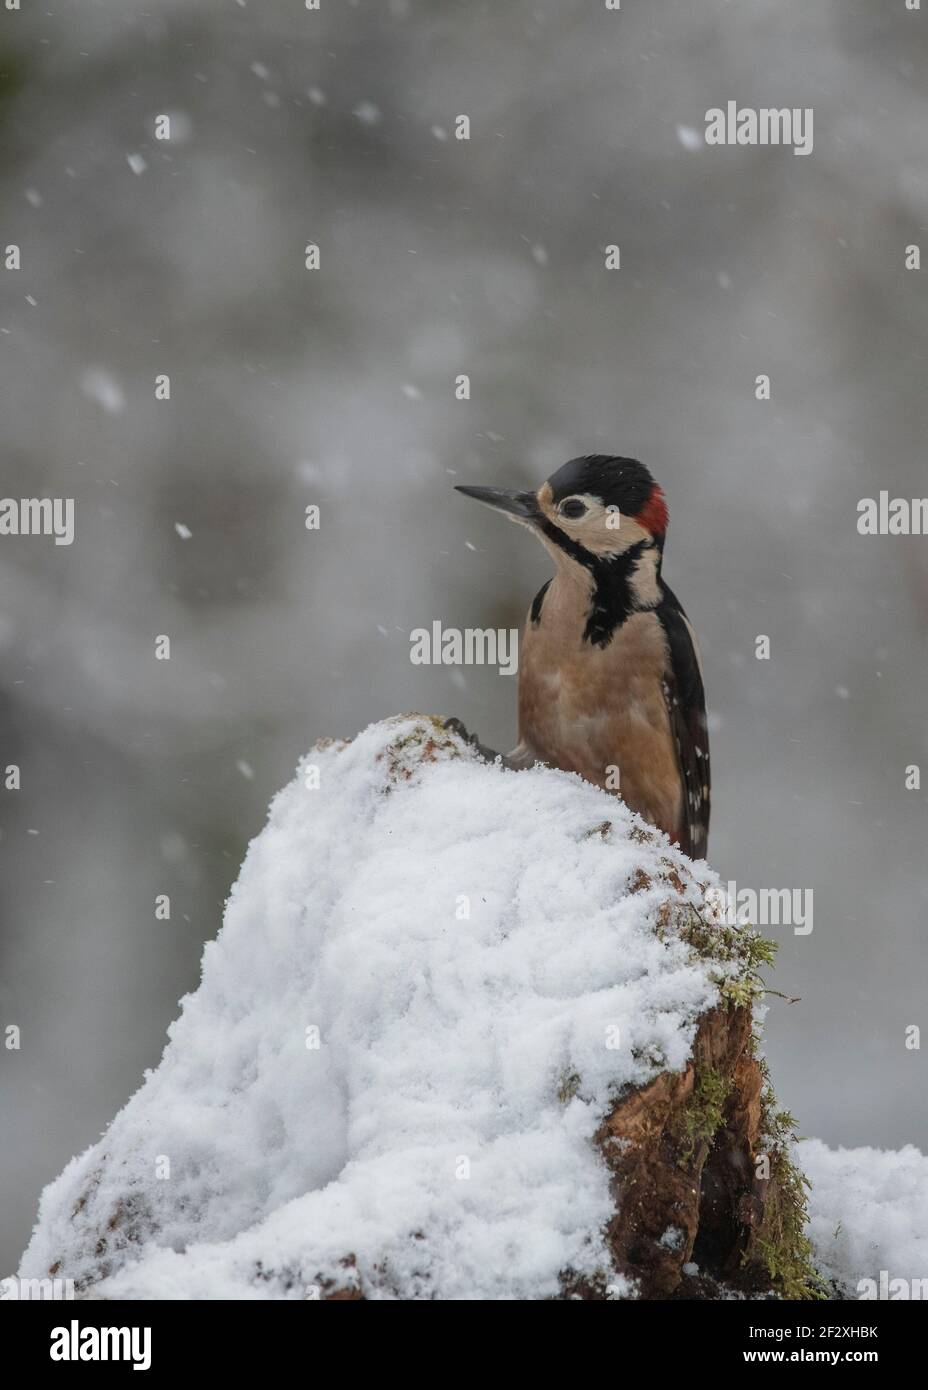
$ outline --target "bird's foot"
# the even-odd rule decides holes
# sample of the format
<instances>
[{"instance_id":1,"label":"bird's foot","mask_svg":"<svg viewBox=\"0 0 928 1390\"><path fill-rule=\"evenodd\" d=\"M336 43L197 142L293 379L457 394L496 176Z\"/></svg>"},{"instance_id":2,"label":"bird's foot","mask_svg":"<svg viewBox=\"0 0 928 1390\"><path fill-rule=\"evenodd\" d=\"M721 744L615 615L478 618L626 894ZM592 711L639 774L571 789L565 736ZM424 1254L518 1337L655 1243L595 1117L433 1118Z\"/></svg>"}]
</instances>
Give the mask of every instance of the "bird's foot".
<instances>
[{"instance_id":1,"label":"bird's foot","mask_svg":"<svg viewBox=\"0 0 928 1390\"><path fill-rule=\"evenodd\" d=\"M505 763L505 758L498 752L489 748L481 743L476 735L469 732L463 722L455 716L444 721L443 727L456 735L476 751L479 756L484 760L491 763L501 758Z\"/></svg>"}]
</instances>

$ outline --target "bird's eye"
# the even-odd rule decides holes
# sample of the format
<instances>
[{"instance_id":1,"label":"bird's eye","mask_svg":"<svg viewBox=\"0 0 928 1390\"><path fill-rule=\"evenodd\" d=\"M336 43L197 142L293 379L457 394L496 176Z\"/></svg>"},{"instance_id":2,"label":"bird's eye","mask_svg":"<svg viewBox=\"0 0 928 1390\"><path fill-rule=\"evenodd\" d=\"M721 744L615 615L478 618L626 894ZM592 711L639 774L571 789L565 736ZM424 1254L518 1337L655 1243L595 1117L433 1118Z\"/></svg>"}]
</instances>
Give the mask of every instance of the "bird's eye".
<instances>
[{"instance_id":1,"label":"bird's eye","mask_svg":"<svg viewBox=\"0 0 928 1390\"><path fill-rule=\"evenodd\" d=\"M562 503L560 509L560 514L567 519L578 519L584 515L587 511L587 506L582 500L574 498L575 499L569 499Z\"/></svg>"}]
</instances>

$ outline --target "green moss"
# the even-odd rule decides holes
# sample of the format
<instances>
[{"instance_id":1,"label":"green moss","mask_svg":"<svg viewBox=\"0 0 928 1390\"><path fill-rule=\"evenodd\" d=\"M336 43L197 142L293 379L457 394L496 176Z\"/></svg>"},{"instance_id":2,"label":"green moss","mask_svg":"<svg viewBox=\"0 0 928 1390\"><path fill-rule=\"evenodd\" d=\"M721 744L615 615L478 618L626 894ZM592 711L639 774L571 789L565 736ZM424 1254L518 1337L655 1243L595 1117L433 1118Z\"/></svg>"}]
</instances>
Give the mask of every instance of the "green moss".
<instances>
[{"instance_id":1,"label":"green moss","mask_svg":"<svg viewBox=\"0 0 928 1390\"><path fill-rule=\"evenodd\" d=\"M762 1221L750 1253L751 1262L762 1264L781 1298L793 1300L823 1299L828 1297L828 1287L814 1265L814 1250L807 1233L809 1182L791 1157L796 1127L795 1119L789 1111L777 1109L766 1060L758 1059L765 1083L762 1099L762 1128L763 1142L770 1161L770 1178Z\"/></svg>"},{"instance_id":2,"label":"green moss","mask_svg":"<svg viewBox=\"0 0 928 1390\"><path fill-rule=\"evenodd\" d=\"M576 1071L564 1072L558 1087L557 1096L560 1103L565 1105L579 1093L581 1078Z\"/></svg>"},{"instance_id":3,"label":"green moss","mask_svg":"<svg viewBox=\"0 0 928 1390\"><path fill-rule=\"evenodd\" d=\"M771 1176L762 1224L756 1238L756 1251L781 1298L791 1300L827 1298L827 1289L813 1262L814 1252L812 1244L806 1233L808 1218L807 1199L808 1181L791 1159L785 1149L771 1155Z\"/></svg>"},{"instance_id":4,"label":"green moss","mask_svg":"<svg viewBox=\"0 0 928 1390\"><path fill-rule=\"evenodd\" d=\"M744 1255L745 1272L753 1279L757 1275L783 1299L821 1299L829 1296L828 1288L813 1264L814 1250L808 1235L808 1182L792 1158L795 1123L788 1111L778 1110L765 1061L757 1057L764 1079L761 1122L762 1150L770 1159L770 1176L762 1222ZM698 909L688 904L685 911L669 913L656 927L660 940L676 937L690 948L692 958L706 966L724 1006L751 1009L756 1000L775 991L767 989L763 975L774 963L778 946L752 926L707 920ZM714 1066L697 1067L693 1093L686 1107L678 1136L677 1163L684 1168L693 1162L700 1144L712 1144L723 1123L732 1083ZM756 1058L757 1033L751 1037L750 1047Z\"/></svg>"},{"instance_id":5,"label":"green moss","mask_svg":"<svg viewBox=\"0 0 928 1390\"><path fill-rule=\"evenodd\" d=\"M718 986L722 1000L733 1007L747 1006L766 992L761 971L773 965L778 947L777 943L764 937L754 927L706 921L694 907L690 906L688 919L679 930L680 937L692 947L695 956L710 964L710 977Z\"/></svg>"},{"instance_id":6,"label":"green moss","mask_svg":"<svg viewBox=\"0 0 928 1390\"><path fill-rule=\"evenodd\" d=\"M722 1124L726 1105L731 1089L731 1081L715 1067L706 1066L698 1069L691 1098L685 1107L681 1137L677 1160L679 1166L684 1167L691 1162L700 1143L712 1141Z\"/></svg>"},{"instance_id":7,"label":"green moss","mask_svg":"<svg viewBox=\"0 0 928 1390\"><path fill-rule=\"evenodd\" d=\"M631 1057L637 1062L645 1065L655 1073L665 1070L667 1066L666 1055L658 1044L649 1044L642 1046L635 1045L631 1049Z\"/></svg>"},{"instance_id":8,"label":"green moss","mask_svg":"<svg viewBox=\"0 0 928 1390\"><path fill-rule=\"evenodd\" d=\"M789 1111L778 1109L765 1060L757 1058L764 1078L761 1124L764 1148L770 1160L770 1176L762 1223L745 1256L746 1262L762 1268L781 1299L795 1300L828 1298L827 1286L815 1267L813 1246L807 1234L809 1182L791 1157L795 1138L795 1121ZM710 964L710 976L718 985L721 999L731 1007L749 1007L767 991L762 972L773 965L778 945L751 927L706 921L694 908L679 933L701 960ZM721 1125L729 1089L724 1077L710 1067L700 1071L687 1112L678 1160L683 1166L691 1160L700 1141L711 1141Z\"/></svg>"}]
</instances>

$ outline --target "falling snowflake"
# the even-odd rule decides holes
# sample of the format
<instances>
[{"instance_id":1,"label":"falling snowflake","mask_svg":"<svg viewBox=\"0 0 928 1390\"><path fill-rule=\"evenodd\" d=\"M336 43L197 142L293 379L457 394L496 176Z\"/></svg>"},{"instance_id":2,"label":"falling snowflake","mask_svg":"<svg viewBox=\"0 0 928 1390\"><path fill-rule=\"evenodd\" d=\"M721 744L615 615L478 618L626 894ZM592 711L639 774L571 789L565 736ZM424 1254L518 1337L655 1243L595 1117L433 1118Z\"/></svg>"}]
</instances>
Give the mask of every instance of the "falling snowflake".
<instances>
[{"instance_id":1,"label":"falling snowflake","mask_svg":"<svg viewBox=\"0 0 928 1390\"><path fill-rule=\"evenodd\" d=\"M81 390L85 396L100 405L107 414L117 414L122 412L125 407L125 397L120 385L110 373L101 368L92 368L84 372L81 382Z\"/></svg>"},{"instance_id":2,"label":"falling snowflake","mask_svg":"<svg viewBox=\"0 0 928 1390\"><path fill-rule=\"evenodd\" d=\"M379 124L382 119L382 114L379 108L372 102L366 101L359 104L355 109L353 113L358 120L363 124L371 126Z\"/></svg>"}]
</instances>

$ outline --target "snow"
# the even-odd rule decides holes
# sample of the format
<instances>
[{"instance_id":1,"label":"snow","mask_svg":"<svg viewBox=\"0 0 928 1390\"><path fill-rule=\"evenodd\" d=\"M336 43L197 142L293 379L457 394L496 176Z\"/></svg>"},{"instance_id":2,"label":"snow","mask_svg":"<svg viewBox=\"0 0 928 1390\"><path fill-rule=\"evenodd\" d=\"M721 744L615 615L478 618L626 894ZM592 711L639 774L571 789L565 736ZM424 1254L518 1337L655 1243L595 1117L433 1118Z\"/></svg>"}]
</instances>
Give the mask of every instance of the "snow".
<instances>
[{"instance_id":1,"label":"snow","mask_svg":"<svg viewBox=\"0 0 928 1390\"><path fill-rule=\"evenodd\" d=\"M354 109L354 116L363 124L371 126L379 124L382 119L382 113L378 107L373 103L365 100Z\"/></svg>"},{"instance_id":2,"label":"snow","mask_svg":"<svg viewBox=\"0 0 928 1390\"><path fill-rule=\"evenodd\" d=\"M125 408L125 398L122 388L112 373L100 368L89 368L82 374L81 388L84 395L99 404L108 415L120 414Z\"/></svg>"},{"instance_id":3,"label":"snow","mask_svg":"<svg viewBox=\"0 0 928 1390\"><path fill-rule=\"evenodd\" d=\"M831 1149L817 1139L807 1139L798 1146L798 1160L811 1183L810 1230L819 1266L850 1297L858 1297L860 1280L878 1281L884 1270L891 1281L928 1279L928 1157L910 1144L897 1151L869 1148Z\"/></svg>"},{"instance_id":4,"label":"snow","mask_svg":"<svg viewBox=\"0 0 928 1390\"><path fill-rule=\"evenodd\" d=\"M58 1277L96 1283L95 1293L108 1298L307 1299L360 1281L367 1298L537 1299L557 1295L561 1272L605 1273L610 1297L635 1297L635 1287L611 1268L599 1233L612 1212L607 1173L591 1139L617 1090L687 1064L698 1015L718 1000L706 966L671 934L660 940L653 928L661 906L677 893L660 874L670 860L694 904L718 881L651 832L618 801L574 776L540 768L518 773L480 762L469 748L428 719L411 716L373 725L351 742L317 744L272 804L267 825L250 846L218 937L205 948L201 985L185 999L161 1061L97 1143L47 1186L19 1278ZM830 1150L818 1140L804 1140L797 1158L811 1180L810 1229L821 1270L852 1298L861 1279L918 1280L928 1274L928 1159L917 1150ZM643 871L653 885L630 895L629 884ZM661 1240L675 1249L680 1233L671 1225ZM319 789L306 786L309 766L319 768Z\"/></svg>"},{"instance_id":5,"label":"snow","mask_svg":"<svg viewBox=\"0 0 928 1390\"><path fill-rule=\"evenodd\" d=\"M542 768L517 773L485 764L430 720L412 716L373 725L351 742L316 746L272 804L267 825L251 844L217 938L204 951L201 985L185 999L161 1061L95 1146L74 1160L46 1190L19 1275L100 1279L98 1293L112 1298L306 1298L359 1277L367 1297L544 1298L557 1294L561 1271L606 1272L618 1294L629 1287L611 1271L599 1233L611 1212L608 1176L591 1138L616 1089L686 1065L698 1016L718 998L705 965L671 934L661 941L653 930L658 909L677 892L657 877L670 859L697 903L709 878L612 798L573 775ZM654 885L630 896L628 883L642 869ZM306 788L307 766L320 769L318 790Z\"/></svg>"},{"instance_id":6,"label":"snow","mask_svg":"<svg viewBox=\"0 0 928 1390\"><path fill-rule=\"evenodd\" d=\"M690 126L682 124L677 124L676 129L677 137L681 145L688 150L696 150L701 148L704 144L704 137L702 133Z\"/></svg>"}]
</instances>

